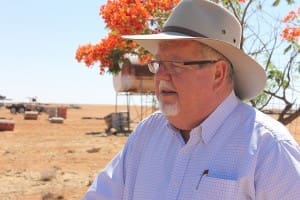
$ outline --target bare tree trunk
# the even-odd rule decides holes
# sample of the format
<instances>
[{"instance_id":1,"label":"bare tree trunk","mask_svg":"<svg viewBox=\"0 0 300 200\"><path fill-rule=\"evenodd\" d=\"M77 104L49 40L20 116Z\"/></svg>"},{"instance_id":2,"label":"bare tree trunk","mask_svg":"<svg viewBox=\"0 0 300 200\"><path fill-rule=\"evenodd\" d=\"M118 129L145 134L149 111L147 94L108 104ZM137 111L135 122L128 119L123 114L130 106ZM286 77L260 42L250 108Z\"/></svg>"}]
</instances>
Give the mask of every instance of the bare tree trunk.
<instances>
[{"instance_id":1,"label":"bare tree trunk","mask_svg":"<svg viewBox=\"0 0 300 200\"><path fill-rule=\"evenodd\" d=\"M282 122L285 126L286 125L290 123L296 119L300 116L300 109L299 107L296 111L291 114L283 114L283 112L281 112L278 118L278 121Z\"/></svg>"}]
</instances>

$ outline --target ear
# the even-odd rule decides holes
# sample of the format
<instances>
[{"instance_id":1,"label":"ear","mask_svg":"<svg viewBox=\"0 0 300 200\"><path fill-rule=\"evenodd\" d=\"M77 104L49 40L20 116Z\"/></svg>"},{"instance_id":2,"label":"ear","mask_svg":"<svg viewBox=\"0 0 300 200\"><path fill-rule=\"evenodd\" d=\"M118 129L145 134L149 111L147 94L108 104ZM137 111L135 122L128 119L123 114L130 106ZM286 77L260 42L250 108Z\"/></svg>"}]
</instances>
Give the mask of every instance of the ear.
<instances>
[{"instance_id":1,"label":"ear","mask_svg":"<svg viewBox=\"0 0 300 200\"><path fill-rule=\"evenodd\" d=\"M226 84L228 82L227 77L228 70L227 69L228 65L225 61L221 60L215 64L214 71L214 75L213 79L214 83L213 88L215 91L219 91L219 90L223 89L225 83Z\"/></svg>"}]
</instances>

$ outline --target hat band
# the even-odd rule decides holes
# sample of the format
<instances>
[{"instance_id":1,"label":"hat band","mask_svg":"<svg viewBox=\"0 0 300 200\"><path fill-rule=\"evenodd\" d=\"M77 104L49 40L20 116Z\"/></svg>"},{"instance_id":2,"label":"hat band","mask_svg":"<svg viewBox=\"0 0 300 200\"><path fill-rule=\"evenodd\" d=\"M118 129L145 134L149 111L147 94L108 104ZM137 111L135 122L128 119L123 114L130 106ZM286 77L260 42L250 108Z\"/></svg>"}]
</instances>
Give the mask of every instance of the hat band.
<instances>
[{"instance_id":1,"label":"hat band","mask_svg":"<svg viewBox=\"0 0 300 200\"><path fill-rule=\"evenodd\" d=\"M175 26L167 26L163 28L162 32L176 32L180 33L194 37L203 37L207 38L206 36L192 30L186 28Z\"/></svg>"}]
</instances>

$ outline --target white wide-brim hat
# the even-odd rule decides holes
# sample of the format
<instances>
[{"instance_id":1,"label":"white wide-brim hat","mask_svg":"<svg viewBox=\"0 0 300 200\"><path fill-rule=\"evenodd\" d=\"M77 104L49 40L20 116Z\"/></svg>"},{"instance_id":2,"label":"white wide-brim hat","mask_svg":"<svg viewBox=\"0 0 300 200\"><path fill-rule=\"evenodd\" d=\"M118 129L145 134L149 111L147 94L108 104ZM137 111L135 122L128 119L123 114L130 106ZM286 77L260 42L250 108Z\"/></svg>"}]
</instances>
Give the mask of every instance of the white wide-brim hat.
<instances>
[{"instance_id":1,"label":"white wide-brim hat","mask_svg":"<svg viewBox=\"0 0 300 200\"><path fill-rule=\"evenodd\" d=\"M232 64L234 71L234 89L237 96L243 100L252 99L262 92L266 83L266 75L264 70L256 61L246 54L240 49L241 31L241 27L238 21L228 10L217 4L206 0L182 0L175 8L164 25L162 32L157 34L141 35L124 35L123 38L133 40L150 52L150 53L155 54L159 42L163 40L178 40L191 39L196 40L213 48L225 56Z\"/></svg>"}]
</instances>

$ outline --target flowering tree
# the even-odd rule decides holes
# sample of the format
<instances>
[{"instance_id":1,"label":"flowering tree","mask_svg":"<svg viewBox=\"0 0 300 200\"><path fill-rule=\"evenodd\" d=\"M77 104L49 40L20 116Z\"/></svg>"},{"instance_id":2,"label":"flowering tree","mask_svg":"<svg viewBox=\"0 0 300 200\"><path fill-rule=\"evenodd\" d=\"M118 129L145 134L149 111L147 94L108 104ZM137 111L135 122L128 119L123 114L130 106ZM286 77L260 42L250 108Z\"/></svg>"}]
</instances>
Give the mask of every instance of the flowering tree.
<instances>
[{"instance_id":1,"label":"flowering tree","mask_svg":"<svg viewBox=\"0 0 300 200\"><path fill-rule=\"evenodd\" d=\"M159 32L164 22L170 13L171 9L177 4L179 0L149 0L145 1L137 0L108 0L107 3L100 8L100 14L103 18L107 27L110 31L107 37L101 40L100 43L95 45L89 44L81 46L77 49L76 58L79 61L83 61L88 67L99 62L100 64L100 71L102 75L106 68L110 73L118 73L120 70L120 63L124 62L126 58L123 56L126 54L136 54L139 56L141 63L145 62L151 58L151 55L147 51L140 47L138 47L136 43L132 41L122 40L121 35L132 34L140 34L155 33Z\"/></svg>"},{"instance_id":2,"label":"flowering tree","mask_svg":"<svg viewBox=\"0 0 300 200\"><path fill-rule=\"evenodd\" d=\"M238 19L242 27L242 38L240 48L255 59L261 63L265 70L268 78L267 85L263 93L249 102L255 107L266 112L278 112L278 120L284 124L288 124L300 116L300 109L298 104L300 92L296 87L297 77L300 71L299 59L299 11L290 11L284 19L278 19L270 12L274 9L280 7L280 0L275 0L274 2L259 0L247 0L243 1L231 0L214 0L214 2L221 3L229 9ZM289 5L295 2L292 0L285 0ZM275 103L280 105L274 105Z\"/></svg>"},{"instance_id":3,"label":"flowering tree","mask_svg":"<svg viewBox=\"0 0 300 200\"><path fill-rule=\"evenodd\" d=\"M294 80L293 82L292 75L294 72L299 75L300 69L299 55L300 49L300 6L297 11L291 11L284 17L283 22L286 24L281 33L281 37L288 42L288 46L285 48L284 53L287 54L289 53L289 59L287 59L287 62L279 77L282 81L278 81L282 84L278 84L284 89L280 96L279 94L273 92L273 93L269 91L265 93L270 95L275 98L277 98L285 102L285 107L281 112L279 116L278 120L283 122L283 123L287 124L295 119L300 116L300 107L292 109L295 101L299 100L299 88L292 88L298 86L293 84ZM296 98L292 99L287 96L287 89L293 89L296 93ZM294 99L294 102L290 101Z\"/></svg>"},{"instance_id":4,"label":"flowering tree","mask_svg":"<svg viewBox=\"0 0 300 200\"><path fill-rule=\"evenodd\" d=\"M300 32L299 19L299 10L289 12L284 19L277 19L265 9L272 2L263 0L210 0L222 4L237 17L242 27L242 38L240 48L262 64L268 76L268 83L264 92L255 99L249 102L255 107L261 110L265 110L271 102L277 99L283 102L284 107L279 115L278 120L286 124L290 123L300 115L300 108L295 108L295 103L299 99L298 95L289 95L293 92L297 92L294 86L295 80L293 74L300 72L299 57L299 36ZM135 42L121 39L121 35L132 34L146 34L159 32L173 7L180 1L177 0L108 0L107 3L100 8L100 14L103 18L109 31L108 36L100 41L98 44L90 44L79 46L76 53L76 58L79 62L83 62L88 66L99 64L101 75L106 71L113 73L119 73L121 64L126 61L126 54L134 54L138 55L142 64L152 57L144 48L138 46ZM275 7L280 5L280 0L275 0L271 6ZM290 4L294 2L293 0L285 0ZM278 57L283 57L279 64Z\"/></svg>"}]
</instances>

